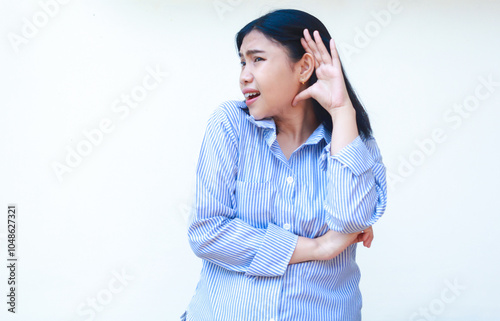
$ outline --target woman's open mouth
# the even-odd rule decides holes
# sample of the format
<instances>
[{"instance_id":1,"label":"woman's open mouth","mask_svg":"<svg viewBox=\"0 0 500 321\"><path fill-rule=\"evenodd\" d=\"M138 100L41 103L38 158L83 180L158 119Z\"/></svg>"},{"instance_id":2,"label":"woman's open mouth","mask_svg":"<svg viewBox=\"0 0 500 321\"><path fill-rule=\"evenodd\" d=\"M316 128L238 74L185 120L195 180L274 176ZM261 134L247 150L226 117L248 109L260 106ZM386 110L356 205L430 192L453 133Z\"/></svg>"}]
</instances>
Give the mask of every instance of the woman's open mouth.
<instances>
[{"instance_id":1,"label":"woman's open mouth","mask_svg":"<svg viewBox=\"0 0 500 321\"><path fill-rule=\"evenodd\" d=\"M257 100L260 95L260 92L249 92L244 94L246 101L247 106L251 105L251 104Z\"/></svg>"}]
</instances>

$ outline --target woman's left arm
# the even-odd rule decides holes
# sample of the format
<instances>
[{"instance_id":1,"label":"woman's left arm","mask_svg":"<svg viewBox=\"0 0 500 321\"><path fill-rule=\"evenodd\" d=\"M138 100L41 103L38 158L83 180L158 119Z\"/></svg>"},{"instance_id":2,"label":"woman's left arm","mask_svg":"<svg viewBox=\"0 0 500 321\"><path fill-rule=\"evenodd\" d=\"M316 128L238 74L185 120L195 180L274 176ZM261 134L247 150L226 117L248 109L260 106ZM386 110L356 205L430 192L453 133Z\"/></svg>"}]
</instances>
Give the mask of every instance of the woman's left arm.
<instances>
[{"instance_id":1,"label":"woman's left arm","mask_svg":"<svg viewBox=\"0 0 500 321\"><path fill-rule=\"evenodd\" d=\"M327 157L327 176L328 183L326 197L324 201L324 207L327 214L326 221L330 229L344 233L352 233L361 231L373 225L385 211L387 200L386 170L377 144L373 137L364 140L359 135L351 143L344 147L337 153Z\"/></svg>"},{"instance_id":2,"label":"woman's left arm","mask_svg":"<svg viewBox=\"0 0 500 321\"><path fill-rule=\"evenodd\" d=\"M298 94L294 100L294 104L301 100L313 98L332 115L332 139L330 145L326 147L327 159L328 190L324 204L327 215L326 221L330 229L344 233L352 233L362 231L374 224L385 211L387 199L386 172L379 149L374 138L370 136L362 139L359 135L356 120L356 112L349 97L345 84L340 60L333 39L330 40L330 54L326 48L318 32L314 31L314 41L311 37L308 30L304 30L304 37L301 42L307 53L314 56L317 81L312 85Z\"/></svg>"}]
</instances>

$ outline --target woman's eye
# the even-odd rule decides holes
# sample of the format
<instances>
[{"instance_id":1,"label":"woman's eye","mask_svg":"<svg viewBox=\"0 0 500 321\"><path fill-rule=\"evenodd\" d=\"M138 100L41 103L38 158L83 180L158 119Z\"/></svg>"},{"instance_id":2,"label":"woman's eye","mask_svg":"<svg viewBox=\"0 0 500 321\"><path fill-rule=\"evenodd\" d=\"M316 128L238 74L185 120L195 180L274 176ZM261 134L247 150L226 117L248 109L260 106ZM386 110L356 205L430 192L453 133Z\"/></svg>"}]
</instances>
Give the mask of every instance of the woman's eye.
<instances>
[{"instance_id":1,"label":"woman's eye","mask_svg":"<svg viewBox=\"0 0 500 321\"><path fill-rule=\"evenodd\" d=\"M245 61L241 61L240 64L242 67L246 65L246 62Z\"/></svg>"},{"instance_id":2,"label":"woman's eye","mask_svg":"<svg viewBox=\"0 0 500 321\"><path fill-rule=\"evenodd\" d=\"M257 57L253 60L256 62L261 61L265 60L264 59L260 57Z\"/></svg>"}]
</instances>

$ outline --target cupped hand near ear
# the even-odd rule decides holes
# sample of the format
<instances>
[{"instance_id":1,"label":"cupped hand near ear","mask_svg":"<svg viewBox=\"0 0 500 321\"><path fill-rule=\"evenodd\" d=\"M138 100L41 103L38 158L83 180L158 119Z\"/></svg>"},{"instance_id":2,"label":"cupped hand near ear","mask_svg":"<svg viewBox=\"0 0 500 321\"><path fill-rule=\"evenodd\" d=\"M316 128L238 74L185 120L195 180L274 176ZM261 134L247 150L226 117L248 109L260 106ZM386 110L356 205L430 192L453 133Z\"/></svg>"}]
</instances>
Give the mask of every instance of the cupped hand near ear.
<instances>
[{"instance_id":1,"label":"cupped hand near ear","mask_svg":"<svg viewBox=\"0 0 500 321\"><path fill-rule=\"evenodd\" d=\"M292 103L293 107L302 100L313 98L324 108L332 114L335 108L352 106L351 102L348 95L344 80L339 57L333 39L330 40L330 48L332 55L330 55L322 40L318 31L313 31L314 41L310 36L309 32L306 28L304 31L304 38L301 38L301 42L306 52L312 54L315 60L315 70L318 81L296 95Z\"/></svg>"}]
</instances>

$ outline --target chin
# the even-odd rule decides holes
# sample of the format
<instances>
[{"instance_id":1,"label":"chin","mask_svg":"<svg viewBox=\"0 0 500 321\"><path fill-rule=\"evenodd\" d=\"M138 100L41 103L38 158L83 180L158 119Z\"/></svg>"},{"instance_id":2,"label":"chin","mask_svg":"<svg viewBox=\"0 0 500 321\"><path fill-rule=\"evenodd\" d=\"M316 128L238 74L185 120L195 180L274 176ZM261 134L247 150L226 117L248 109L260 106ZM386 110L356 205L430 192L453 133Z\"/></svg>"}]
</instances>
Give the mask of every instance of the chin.
<instances>
[{"instance_id":1,"label":"chin","mask_svg":"<svg viewBox=\"0 0 500 321\"><path fill-rule=\"evenodd\" d=\"M272 118L271 116L267 115L260 110L260 112L259 113L259 108L255 103L250 105L249 108L249 114L254 117L255 120L259 120Z\"/></svg>"},{"instance_id":2,"label":"chin","mask_svg":"<svg viewBox=\"0 0 500 321\"><path fill-rule=\"evenodd\" d=\"M250 109L249 108L249 112L252 117L256 120L261 120L265 118L265 116L257 112L255 112Z\"/></svg>"}]
</instances>

